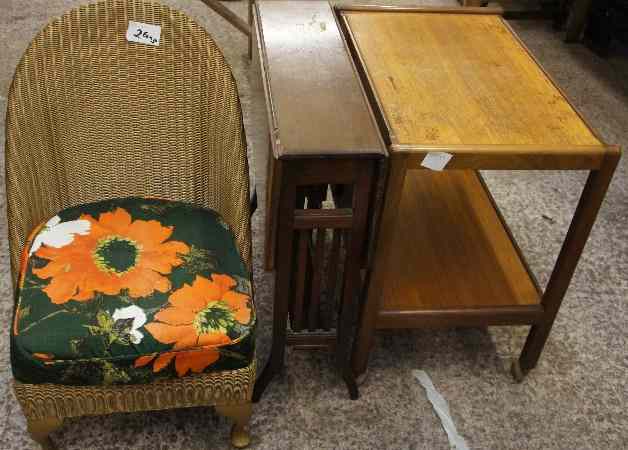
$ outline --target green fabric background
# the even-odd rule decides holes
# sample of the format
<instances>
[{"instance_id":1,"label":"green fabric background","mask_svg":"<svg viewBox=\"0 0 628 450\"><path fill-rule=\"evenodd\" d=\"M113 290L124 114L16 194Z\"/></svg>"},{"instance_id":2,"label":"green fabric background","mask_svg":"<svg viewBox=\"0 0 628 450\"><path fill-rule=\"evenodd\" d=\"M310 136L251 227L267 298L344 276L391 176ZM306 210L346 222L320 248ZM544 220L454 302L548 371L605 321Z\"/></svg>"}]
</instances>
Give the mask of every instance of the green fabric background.
<instances>
[{"instance_id":1,"label":"green fabric background","mask_svg":"<svg viewBox=\"0 0 628 450\"><path fill-rule=\"evenodd\" d=\"M140 329L144 336L139 344L110 343L100 335L93 335L85 325L98 325L97 315L100 310L111 314L117 309L135 304L145 310L149 324L160 307L167 305L169 296L173 291L193 282L197 275L210 278L212 274L227 274L239 282L235 290L251 297L251 321L247 326L237 324L226 333L231 339L241 339L238 343L222 347L220 359L205 370L212 371L242 368L250 364L254 353L254 336L255 318L249 274L237 250L233 234L219 215L214 211L198 208L184 203L142 198L125 198L92 203L67 209L58 213L63 222L77 219L83 214L89 214L96 220L101 213L123 208L131 214L132 220L157 220L164 226L174 226L170 241L180 241L197 250L196 257L173 269L168 277L172 286L171 292L163 293L156 291L147 297L132 299L124 294L113 296L98 294L88 302L69 301L60 305L53 304L42 289L50 280L42 280L32 273L33 268L45 266L49 261L32 255L24 272L24 287L16 292L16 301L20 302L19 334L11 337L11 356L14 375L17 380L27 383L54 383L80 385L90 385L124 383L146 383L157 377L176 377L172 362L166 369L153 374L152 364L136 369L132 364L139 356L171 350L172 345L159 342L145 329ZM31 355L35 353L54 354L54 362L46 364ZM41 318L52 315L38 323Z\"/></svg>"}]
</instances>

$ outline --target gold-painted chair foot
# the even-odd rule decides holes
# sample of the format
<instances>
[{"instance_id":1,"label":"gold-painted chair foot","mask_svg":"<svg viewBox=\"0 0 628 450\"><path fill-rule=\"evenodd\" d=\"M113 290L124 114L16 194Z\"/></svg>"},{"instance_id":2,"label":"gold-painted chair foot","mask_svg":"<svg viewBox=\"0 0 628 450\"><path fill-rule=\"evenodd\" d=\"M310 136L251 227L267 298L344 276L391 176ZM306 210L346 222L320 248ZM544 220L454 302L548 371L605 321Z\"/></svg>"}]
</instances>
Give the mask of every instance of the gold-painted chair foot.
<instances>
[{"instance_id":1,"label":"gold-painted chair foot","mask_svg":"<svg viewBox=\"0 0 628 450\"><path fill-rule=\"evenodd\" d=\"M250 443L249 423L252 412L252 403L243 403L245 404L225 405L216 406L216 411L223 416L233 420L234 424L231 430L231 443L234 448L242 448L247 447Z\"/></svg>"},{"instance_id":2,"label":"gold-painted chair foot","mask_svg":"<svg viewBox=\"0 0 628 450\"><path fill-rule=\"evenodd\" d=\"M50 437L50 433L58 429L62 426L62 420L57 418L47 418L47 419L35 421L33 420L28 420L27 425L28 431L32 439L38 443L41 446L42 450L57 450L56 446Z\"/></svg>"},{"instance_id":3,"label":"gold-painted chair foot","mask_svg":"<svg viewBox=\"0 0 628 450\"><path fill-rule=\"evenodd\" d=\"M524 380L527 373L522 370L519 359L515 359L512 363L511 368L511 373L515 381L515 382L520 383Z\"/></svg>"},{"instance_id":4,"label":"gold-painted chair foot","mask_svg":"<svg viewBox=\"0 0 628 450\"><path fill-rule=\"evenodd\" d=\"M233 447L238 448L244 448L249 445L251 440L247 425L243 427L236 424L234 424L231 431L231 443Z\"/></svg>"}]
</instances>

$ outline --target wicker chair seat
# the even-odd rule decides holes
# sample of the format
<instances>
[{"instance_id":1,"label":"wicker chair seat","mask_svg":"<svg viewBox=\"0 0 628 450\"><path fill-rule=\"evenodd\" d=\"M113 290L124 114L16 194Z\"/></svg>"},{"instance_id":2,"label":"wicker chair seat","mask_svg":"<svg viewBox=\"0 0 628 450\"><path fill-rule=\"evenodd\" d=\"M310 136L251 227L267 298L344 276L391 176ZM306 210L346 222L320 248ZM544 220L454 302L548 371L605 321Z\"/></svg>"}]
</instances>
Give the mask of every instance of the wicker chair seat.
<instances>
[{"instance_id":1,"label":"wicker chair seat","mask_svg":"<svg viewBox=\"0 0 628 450\"><path fill-rule=\"evenodd\" d=\"M109 200L68 208L36 228L25 248L19 276L12 340L12 364L15 378L22 383L49 383L77 385L142 384L158 379L182 377L192 374L245 368L250 365L254 354L252 333L255 321L249 272L238 252L233 232L217 212L180 202L135 197Z\"/></svg>"}]
</instances>

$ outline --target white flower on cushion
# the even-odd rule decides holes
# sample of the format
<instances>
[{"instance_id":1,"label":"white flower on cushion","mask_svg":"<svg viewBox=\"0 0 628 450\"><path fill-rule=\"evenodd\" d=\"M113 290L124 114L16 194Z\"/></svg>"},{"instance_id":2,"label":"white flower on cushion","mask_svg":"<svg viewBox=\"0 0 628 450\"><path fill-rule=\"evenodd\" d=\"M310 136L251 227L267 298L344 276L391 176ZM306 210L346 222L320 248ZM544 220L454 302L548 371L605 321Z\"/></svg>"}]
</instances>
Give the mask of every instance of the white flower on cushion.
<instances>
[{"instance_id":1,"label":"white flower on cushion","mask_svg":"<svg viewBox=\"0 0 628 450\"><path fill-rule=\"evenodd\" d=\"M89 234L91 226L90 222L86 220L77 220L62 222L60 216L55 216L49 220L40 232L36 236L30 249L29 256L36 252L43 244L50 247L61 248L69 244L73 241L76 234L85 235Z\"/></svg>"},{"instance_id":2,"label":"white flower on cushion","mask_svg":"<svg viewBox=\"0 0 628 450\"><path fill-rule=\"evenodd\" d=\"M123 308L116 309L112 316L114 322L120 320L129 319L133 319L130 333L130 339L133 344L139 344L143 338L143 334L138 330L146 323L147 319L146 315L143 309L135 305L134 305Z\"/></svg>"}]
</instances>

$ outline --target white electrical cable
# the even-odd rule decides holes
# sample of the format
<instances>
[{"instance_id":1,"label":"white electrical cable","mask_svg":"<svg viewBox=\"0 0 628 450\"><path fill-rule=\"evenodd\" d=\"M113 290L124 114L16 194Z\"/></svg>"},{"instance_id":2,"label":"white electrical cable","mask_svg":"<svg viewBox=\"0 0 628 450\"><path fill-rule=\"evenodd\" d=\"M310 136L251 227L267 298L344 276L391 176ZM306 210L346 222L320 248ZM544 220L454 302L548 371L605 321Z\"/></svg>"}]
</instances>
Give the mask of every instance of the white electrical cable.
<instances>
[{"instance_id":1,"label":"white electrical cable","mask_svg":"<svg viewBox=\"0 0 628 450\"><path fill-rule=\"evenodd\" d=\"M463 437L458 432L451 416L447 402L441 394L436 389L427 373L422 370L414 370L413 374L423 387L432 406L438 416L447 435L451 448L457 450L469 450L469 449Z\"/></svg>"}]
</instances>

